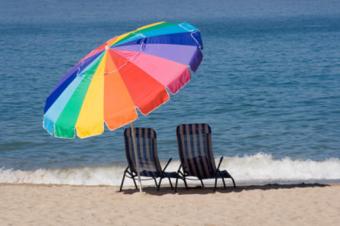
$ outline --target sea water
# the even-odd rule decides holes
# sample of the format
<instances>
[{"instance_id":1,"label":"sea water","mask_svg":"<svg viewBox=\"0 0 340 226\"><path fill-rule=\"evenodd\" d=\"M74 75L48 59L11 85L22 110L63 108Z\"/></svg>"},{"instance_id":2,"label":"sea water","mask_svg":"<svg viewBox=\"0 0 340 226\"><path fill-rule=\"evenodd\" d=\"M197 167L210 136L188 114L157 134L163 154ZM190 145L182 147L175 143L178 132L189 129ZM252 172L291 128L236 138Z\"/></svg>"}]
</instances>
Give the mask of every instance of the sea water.
<instances>
[{"instance_id":1,"label":"sea water","mask_svg":"<svg viewBox=\"0 0 340 226\"><path fill-rule=\"evenodd\" d=\"M264 1L256 0L228 1L175 1L171 4L158 1L62 1L6 1L0 0L0 149L0 183L40 183L93 185L100 184L118 185L126 163L123 139L123 128L113 132L107 131L101 136L86 139L65 140L52 137L41 127L45 99L65 72L89 51L114 36L146 24L163 20L172 22L185 21L192 23L201 30L204 46L204 59L197 73L193 74L191 82L165 105L155 111L148 117L140 116L135 126L153 127L157 130L160 159L164 162L170 157L175 158L169 169L176 169L179 163L175 129L178 124L201 122L210 123L215 157L225 156L223 167L229 170L238 182L251 184L272 183L340 181L340 2L331 0L321 1Z\"/></svg>"}]
</instances>

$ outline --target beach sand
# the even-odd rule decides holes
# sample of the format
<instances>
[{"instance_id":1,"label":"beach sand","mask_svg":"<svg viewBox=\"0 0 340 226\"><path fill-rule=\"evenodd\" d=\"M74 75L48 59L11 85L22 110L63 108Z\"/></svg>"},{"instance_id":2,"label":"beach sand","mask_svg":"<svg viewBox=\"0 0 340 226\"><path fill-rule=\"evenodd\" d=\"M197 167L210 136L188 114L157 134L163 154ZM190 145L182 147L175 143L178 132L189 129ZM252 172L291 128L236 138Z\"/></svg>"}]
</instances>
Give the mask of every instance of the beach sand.
<instances>
[{"instance_id":1,"label":"beach sand","mask_svg":"<svg viewBox=\"0 0 340 226\"><path fill-rule=\"evenodd\" d=\"M315 185L275 185L243 187L232 190L219 190L215 193L210 189L199 189L181 190L176 194L166 189L157 192L151 188L142 193L135 192L135 190L129 189L120 193L116 187L102 186L71 186L37 185L15 185L1 184L0 189L0 225L118 225L204 225L208 226L219 225L334 225L340 225L340 186L336 185L331 186Z\"/></svg>"}]
</instances>

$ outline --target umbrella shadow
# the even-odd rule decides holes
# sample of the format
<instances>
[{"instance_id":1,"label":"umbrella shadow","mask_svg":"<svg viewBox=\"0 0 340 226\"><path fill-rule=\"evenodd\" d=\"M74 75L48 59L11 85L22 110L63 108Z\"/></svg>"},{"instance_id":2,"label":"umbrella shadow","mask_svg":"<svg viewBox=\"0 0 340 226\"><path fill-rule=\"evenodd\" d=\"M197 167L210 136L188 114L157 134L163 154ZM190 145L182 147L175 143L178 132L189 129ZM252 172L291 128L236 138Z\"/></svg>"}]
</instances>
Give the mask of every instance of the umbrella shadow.
<instances>
[{"instance_id":1,"label":"umbrella shadow","mask_svg":"<svg viewBox=\"0 0 340 226\"><path fill-rule=\"evenodd\" d=\"M231 187L223 188L217 188L215 192L214 189L210 187L206 188L202 188L201 186L191 187L187 189L183 187L178 188L177 192L174 192L170 187L166 187L162 188L158 191L155 187L147 187L143 188L143 192L147 194L158 196L167 195L171 194L182 195L197 194L202 195L218 193L228 193L248 191L255 190L269 190L284 189L305 188L309 188L324 187L331 186L328 184L324 184L316 183L310 184L302 183L297 184L272 184L260 185L238 186L235 188ZM124 189L121 193L130 195L134 194L139 193L139 190L133 189Z\"/></svg>"}]
</instances>

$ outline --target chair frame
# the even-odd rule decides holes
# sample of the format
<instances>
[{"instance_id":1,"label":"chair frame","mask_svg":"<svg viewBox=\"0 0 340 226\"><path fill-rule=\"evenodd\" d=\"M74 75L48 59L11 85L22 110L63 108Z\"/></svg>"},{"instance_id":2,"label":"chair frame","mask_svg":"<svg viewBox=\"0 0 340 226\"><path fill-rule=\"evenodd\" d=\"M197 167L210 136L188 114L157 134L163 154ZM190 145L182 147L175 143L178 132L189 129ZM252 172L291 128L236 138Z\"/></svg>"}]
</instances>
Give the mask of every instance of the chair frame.
<instances>
[{"instance_id":1,"label":"chair frame","mask_svg":"<svg viewBox=\"0 0 340 226\"><path fill-rule=\"evenodd\" d=\"M226 189L227 188L225 180L227 177L227 179L231 179L233 184L233 188L236 188L236 184L234 179L228 171L226 170L221 171L220 168L221 165L224 158L225 157L221 156L217 167L214 173L214 175L213 177L205 178L200 178L196 176L192 175L190 175L186 172L184 170L182 160L180 157L181 163L177 172L183 179L185 186L186 189L190 188L187 185L186 180L190 180L186 177L194 177L198 179L196 180L200 180L202 188L205 188L205 186L203 182L203 180L208 179L215 179L214 187L214 191L216 191L217 187L217 182L220 177L222 180L224 189ZM185 125L185 124L182 124L177 126L177 142L179 142L178 138L179 133L178 131L179 127ZM178 179L176 179L175 190L177 190ZM207 124L210 130L211 131L210 126ZM223 175L223 172L228 175ZM188 125L194 125L192 124L186 124ZM181 151L179 147L179 152ZM211 133L209 134L211 137ZM211 149L212 155L213 153ZM210 160L213 161L215 160Z\"/></svg>"},{"instance_id":2,"label":"chair frame","mask_svg":"<svg viewBox=\"0 0 340 226\"><path fill-rule=\"evenodd\" d=\"M150 177L154 180L157 190L160 190L162 180L165 178L168 178L171 189L173 189L173 185L171 181L171 178L173 177L166 176L166 172L165 171L168 166L172 160L172 158L170 158L162 170L160 177L159 175L159 182L157 182L157 179L158 177ZM125 179L125 177L127 177L133 180L134 185L137 190L138 188L135 177L136 179L138 176L136 172L131 170L130 166L127 166L124 172L120 187L120 192L122 191ZM144 180L152 180L150 179L141 179ZM143 176L141 177L145 177L147 176Z\"/></svg>"},{"instance_id":3,"label":"chair frame","mask_svg":"<svg viewBox=\"0 0 340 226\"><path fill-rule=\"evenodd\" d=\"M176 172L167 172L165 171L169 165L172 160L172 158L170 158L167 162L166 164L161 171L155 171L156 175L154 176L148 176L142 175L140 176L144 178L141 180L154 180L155 185L158 191L160 190L161 184L163 179L167 178L169 182L170 186L172 190L174 189L173 185L171 181L171 178L178 179L182 179L180 175ZM125 181L125 177L132 179L136 189L138 189L136 181L136 178L138 178L138 173L134 170L132 170L136 168L130 166L131 159L128 159L128 166L126 168L123 175L119 191L123 191L123 186ZM156 132L154 129L150 128L135 128L136 130L145 129L150 129L154 131L155 137L154 136L155 141L157 141L157 137ZM159 162L158 156L157 153L157 145L154 151L156 155L155 160ZM127 128L124 132L125 139L126 138L126 134L128 129ZM147 177L151 177L151 179L146 179ZM128 152L128 151L125 147L125 151ZM159 178L159 181L157 181L157 178ZM128 154L127 157L128 158Z\"/></svg>"}]
</instances>

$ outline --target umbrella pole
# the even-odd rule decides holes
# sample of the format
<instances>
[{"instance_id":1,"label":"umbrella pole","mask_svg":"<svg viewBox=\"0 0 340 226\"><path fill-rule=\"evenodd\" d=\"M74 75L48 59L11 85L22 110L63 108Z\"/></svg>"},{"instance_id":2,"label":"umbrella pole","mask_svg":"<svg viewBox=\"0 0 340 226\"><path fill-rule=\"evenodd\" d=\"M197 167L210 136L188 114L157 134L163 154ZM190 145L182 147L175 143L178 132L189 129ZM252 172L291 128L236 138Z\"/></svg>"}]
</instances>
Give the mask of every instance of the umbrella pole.
<instances>
[{"instance_id":1,"label":"umbrella pole","mask_svg":"<svg viewBox=\"0 0 340 226\"><path fill-rule=\"evenodd\" d=\"M139 191L142 192L142 186L140 174L139 169L140 169L139 166L139 161L137 161L138 157L137 150L136 135L135 130L133 123L133 121L130 125L132 134L132 140L134 152L135 159L136 165L137 170L136 168L138 178L139 186Z\"/></svg>"}]
</instances>

